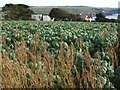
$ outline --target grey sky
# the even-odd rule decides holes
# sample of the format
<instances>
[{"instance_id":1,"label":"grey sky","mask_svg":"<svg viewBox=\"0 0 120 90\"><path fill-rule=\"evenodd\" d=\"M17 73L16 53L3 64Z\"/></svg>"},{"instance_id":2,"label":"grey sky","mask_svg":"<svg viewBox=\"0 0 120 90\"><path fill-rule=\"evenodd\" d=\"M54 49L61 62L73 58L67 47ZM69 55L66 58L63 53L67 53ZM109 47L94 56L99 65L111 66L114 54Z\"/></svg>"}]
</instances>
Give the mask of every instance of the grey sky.
<instances>
[{"instance_id":1,"label":"grey sky","mask_svg":"<svg viewBox=\"0 0 120 90\"><path fill-rule=\"evenodd\" d=\"M30 6L78 6L82 5L86 6L101 7L118 7L118 4L119 0L0 0L0 7L4 6L7 2L7 4L10 3L17 4L21 3L22 4L26 4Z\"/></svg>"}]
</instances>

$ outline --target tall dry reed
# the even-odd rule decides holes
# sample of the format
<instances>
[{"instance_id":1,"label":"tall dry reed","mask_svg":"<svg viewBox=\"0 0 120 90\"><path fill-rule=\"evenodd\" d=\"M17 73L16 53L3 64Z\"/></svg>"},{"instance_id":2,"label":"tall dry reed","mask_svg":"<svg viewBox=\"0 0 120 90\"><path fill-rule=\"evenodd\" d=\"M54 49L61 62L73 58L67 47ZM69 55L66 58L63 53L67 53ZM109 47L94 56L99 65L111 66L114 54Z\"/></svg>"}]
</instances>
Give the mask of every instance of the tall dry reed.
<instances>
[{"instance_id":1,"label":"tall dry reed","mask_svg":"<svg viewBox=\"0 0 120 90\"><path fill-rule=\"evenodd\" d=\"M34 42L31 42L29 49L30 50L26 50L26 44L24 38L22 38L22 43L20 44L19 45L15 39L14 42L14 46L16 58L15 60L11 60L11 59L9 56L9 52L2 54L2 86L5 88L84 88L82 89L89 88L102 88L104 87L104 83L102 79L98 76L98 71L100 66L101 58L98 52L96 54L97 58L96 63L91 57L88 49L87 48L84 57L81 57L81 59L77 58L76 52L77 52L72 42L71 45L67 47L63 47L65 46L61 44L60 49L58 54L58 58L56 61L53 53L47 50L47 47L45 43L43 42L41 43L39 39L40 36L38 32L36 32L34 38ZM79 51L83 46L83 41L81 40L78 42L77 42L79 46ZM3 44L5 45L5 38ZM112 60L114 60L114 57L112 57ZM110 54L112 55L111 51ZM78 63L81 62L81 64ZM81 71L79 70L80 68L81 70Z\"/></svg>"}]
</instances>

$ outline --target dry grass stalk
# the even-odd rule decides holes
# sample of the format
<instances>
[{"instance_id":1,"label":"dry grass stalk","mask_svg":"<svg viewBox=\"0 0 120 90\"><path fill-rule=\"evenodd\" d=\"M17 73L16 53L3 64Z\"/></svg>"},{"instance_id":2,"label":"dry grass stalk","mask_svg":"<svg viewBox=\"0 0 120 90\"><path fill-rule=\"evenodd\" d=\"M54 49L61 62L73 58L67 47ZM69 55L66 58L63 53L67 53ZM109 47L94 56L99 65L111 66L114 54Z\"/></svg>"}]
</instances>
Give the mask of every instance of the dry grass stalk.
<instances>
[{"instance_id":1,"label":"dry grass stalk","mask_svg":"<svg viewBox=\"0 0 120 90\"><path fill-rule=\"evenodd\" d=\"M113 47L109 48L108 49L108 53L111 58L111 62L114 69L116 69L118 67L118 63L117 56L115 50L115 48L111 48Z\"/></svg>"},{"instance_id":2,"label":"dry grass stalk","mask_svg":"<svg viewBox=\"0 0 120 90\"><path fill-rule=\"evenodd\" d=\"M13 61L9 58L9 54L7 54L3 55L3 60L2 67L3 71L2 75L3 79L3 87L7 87L9 88L14 87L19 88L17 87L32 88L32 87L39 88L54 88L55 86L59 87L68 88L77 88L75 87L82 88L101 88L103 87L103 83L101 82L99 77L97 76L97 72L98 68L100 65L101 58L98 52L96 53L97 55L97 63L94 62L91 57L88 48L86 51L85 56L86 57L82 58L82 73L78 71L77 65L78 61L76 57L76 50L72 42L70 47L69 45L67 48L62 45L61 46L59 51L58 58L56 61L52 52L51 54L48 50L47 52L47 46L43 43L39 44L39 36L37 32L35 35L34 41L36 42L31 42L30 50L28 51L26 51L26 45L24 39L22 39L22 43L19 45L18 46L17 41L14 41L15 46L16 60L16 61L11 62ZM78 43L79 47L82 48L83 46L83 41L81 40L80 42L81 44ZM28 66L29 62L31 62L31 68ZM74 73L71 72L71 70L73 67ZM98 79L97 83L95 79L96 78Z\"/></svg>"}]
</instances>

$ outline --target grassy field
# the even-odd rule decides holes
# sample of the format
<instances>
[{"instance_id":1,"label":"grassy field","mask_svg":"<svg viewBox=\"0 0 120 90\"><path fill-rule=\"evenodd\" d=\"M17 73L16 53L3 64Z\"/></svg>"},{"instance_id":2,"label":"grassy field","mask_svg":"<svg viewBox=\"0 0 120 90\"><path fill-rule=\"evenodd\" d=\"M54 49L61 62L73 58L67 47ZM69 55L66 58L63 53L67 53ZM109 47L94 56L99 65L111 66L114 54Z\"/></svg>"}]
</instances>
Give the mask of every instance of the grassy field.
<instances>
[{"instance_id":1,"label":"grassy field","mask_svg":"<svg viewBox=\"0 0 120 90\"><path fill-rule=\"evenodd\" d=\"M3 87L11 88L22 88L20 87L28 88L32 87L41 88L57 88L55 89L64 88L114 88L114 80L115 76L114 69L117 65L117 62L114 48L117 43L117 33L116 29L117 27L117 23L103 23L91 22L93 23L85 22L64 22L60 21L52 22L48 22L26 21L3 21L1 30L2 36L2 51L1 49L2 55L2 83Z\"/></svg>"},{"instance_id":2,"label":"grassy field","mask_svg":"<svg viewBox=\"0 0 120 90\"><path fill-rule=\"evenodd\" d=\"M99 8L95 7L83 6L42 6L44 7L40 6L42 7L36 6L35 7L31 7L31 8L35 13L40 14L49 14L50 10L53 8L60 8L67 11L67 12L75 14L79 14L80 12L88 14L89 13L94 13L99 11L100 10L105 11L106 14L110 12L109 11L116 9L117 8ZM96 9L96 10L95 11L95 9Z\"/></svg>"}]
</instances>

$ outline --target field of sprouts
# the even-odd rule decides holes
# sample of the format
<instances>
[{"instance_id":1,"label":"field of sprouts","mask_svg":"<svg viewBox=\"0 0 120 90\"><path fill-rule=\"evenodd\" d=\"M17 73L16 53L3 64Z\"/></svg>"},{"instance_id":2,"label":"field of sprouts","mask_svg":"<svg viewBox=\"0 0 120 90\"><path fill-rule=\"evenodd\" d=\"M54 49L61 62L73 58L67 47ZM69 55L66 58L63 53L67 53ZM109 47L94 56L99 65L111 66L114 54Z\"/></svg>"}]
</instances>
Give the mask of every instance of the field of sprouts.
<instances>
[{"instance_id":1,"label":"field of sprouts","mask_svg":"<svg viewBox=\"0 0 120 90\"><path fill-rule=\"evenodd\" d=\"M60 21L50 22L25 21L3 21L2 26L0 31L2 34L2 46L1 50L2 54L2 86L5 88L53 88L57 89L62 88L84 88L82 89L89 88L114 88L114 80L115 76L114 72L114 68L117 67L117 62L114 48L117 44L117 33L116 29L117 27L117 23L103 23L91 22L93 23L85 22L64 22Z\"/></svg>"}]
</instances>

